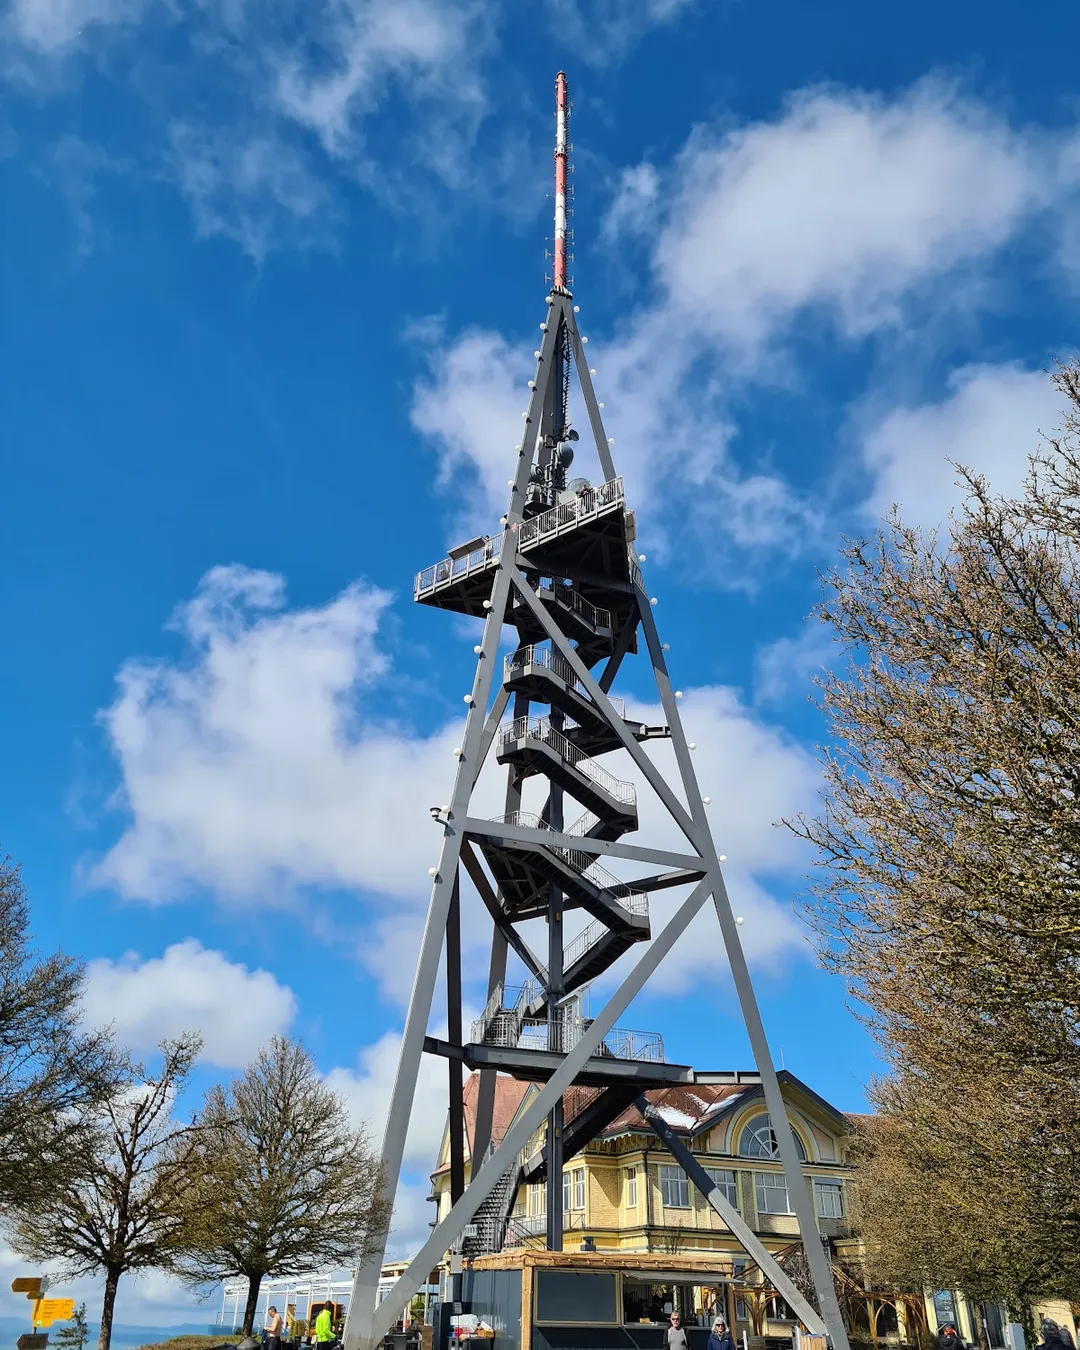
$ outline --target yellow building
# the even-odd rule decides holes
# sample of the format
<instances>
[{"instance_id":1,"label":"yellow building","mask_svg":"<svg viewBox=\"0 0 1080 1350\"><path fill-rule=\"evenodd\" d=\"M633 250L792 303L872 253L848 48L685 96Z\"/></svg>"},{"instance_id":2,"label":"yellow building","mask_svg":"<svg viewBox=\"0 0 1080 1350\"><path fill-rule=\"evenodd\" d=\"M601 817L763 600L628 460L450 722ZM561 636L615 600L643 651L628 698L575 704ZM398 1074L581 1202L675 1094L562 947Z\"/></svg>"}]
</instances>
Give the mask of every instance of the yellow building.
<instances>
[{"instance_id":1,"label":"yellow building","mask_svg":"<svg viewBox=\"0 0 1080 1350\"><path fill-rule=\"evenodd\" d=\"M718 1310L751 1338L791 1336L794 1318L717 1214L707 1204L632 1104L565 1164L562 1187L564 1250L609 1252L615 1260L631 1253L683 1255L697 1263L708 1252L725 1283ZM823 1236L829 1246L845 1316L855 1337L887 1343L913 1342L951 1319L967 1342L1004 1347L1004 1313L994 1305L974 1307L953 1290L906 1296L865 1290L860 1277L861 1247L848 1219L852 1170L847 1157L853 1122L788 1071L778 1076ZM646 1092L647 1099L685 1143L771 1253L783 1262L798 1259L798 1231L757 1073L698 1073L694 1083ZM537 1172L543 1138L541 1129L522 1153L524 1180L510 1201L487 1251L545 1246L546 1185L528 1177ZM497 1142L536 1092L536 1086L500 1076L497 1083L492 1135ZM444 1132L431 1195L440 1220L450 1209L448 1131ZM565 1136L572 1139L574 1120L594 1102L600 1090L574 1087L564 1096ZM478 1074L466 1082L464 1098L467 1160L473 1130ZM1075 1331L1069 1306L1057 1303L1038 1310ZM651 1311L663 1315L666 1296L661 1293ZM684 1313L707 1311L683 1303ZM670 1298L687 1297L672 1289Z\"/></svg>"}]
</instances>

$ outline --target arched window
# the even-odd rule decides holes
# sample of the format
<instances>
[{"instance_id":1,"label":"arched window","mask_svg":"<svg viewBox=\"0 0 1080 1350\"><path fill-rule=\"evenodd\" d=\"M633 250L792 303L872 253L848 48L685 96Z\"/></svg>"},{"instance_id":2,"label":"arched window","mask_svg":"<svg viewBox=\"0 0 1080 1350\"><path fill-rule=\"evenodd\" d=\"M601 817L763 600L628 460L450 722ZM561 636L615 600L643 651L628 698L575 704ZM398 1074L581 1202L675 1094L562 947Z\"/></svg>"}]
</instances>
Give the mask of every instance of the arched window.
<instances>
[{"instance_id":1,"label":"arched window","mask_svg":"<svg viewBox=\"0 0 1080 1350\"><path fill-rule=\"evenodd\" d=\"M754 1117L744 1126L739 1138L738 1155L746 1157L769 1158L779 1157L776 1138L767 1113ZM805 1149L797 1133L794 1134L799 1159L806 1161Z\"/></svg>"}]
</instances>

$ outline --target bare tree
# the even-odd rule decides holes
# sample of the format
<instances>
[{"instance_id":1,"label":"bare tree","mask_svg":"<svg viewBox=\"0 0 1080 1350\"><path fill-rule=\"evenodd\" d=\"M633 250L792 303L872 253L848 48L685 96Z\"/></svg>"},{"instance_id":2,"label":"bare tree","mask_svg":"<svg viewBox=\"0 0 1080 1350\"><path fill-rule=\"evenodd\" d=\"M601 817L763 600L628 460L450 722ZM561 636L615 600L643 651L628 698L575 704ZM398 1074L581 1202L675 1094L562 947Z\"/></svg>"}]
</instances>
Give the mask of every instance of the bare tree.
<instances>
[{"instance_id":1,"label":"bare tree","mask_svg":"<svg viewBox=\"0 0 1080 1350\"><path fill-rule=\"evenodd\" d=\"M968 497L941 532L925 533L894 516L876 538L850 545L818 612L851 659L821 682L830 730L823 812L794 826L817 846L824 869L809 910L826 962L843 974L861 1001L894 1072L872 1091L884 1120L862 1144L861 1222L877 1274L901 1284L931 1280L1017 1304L1040 1294L1066 1296L1080 1285L1080 526L1080 365L1055 376L1074 407L1061 436L1033 458L1020 496L995 497L981 477L959 470Z\"/></svg>"},{"instance_id":2,"label":"bare tree","mask_svg":"<svg viewBox=\"0 0 1080 1350\"><path fill-rule=\"evenodd\" d=\"M106 1032L86 1032L80 1025L80 1001L83 983L83 967L60 953L38 959L30 949L28 900L16 865L0 854L0 1210L31 1202L34 1196L55 1185L85 1151L85 1136L93 1109L112 1093L121 1072L121 1060Z\"/></svg>"},{"instance_id":3,"label":"bare tree","mask_svg":"<svg viewBox=\"0 0 1080 1350\"><path fill-rule=\"evenodd\" d=\"M173 1100L185 1083L202 1042L196 1036L187 1036L161 1044L162 1064L154 1076L135 1066L129 1084L103 1106L88 1139L79 1174L35 1196L33 1202L19 1207L10 1226L12 1246L28 1260L61 1263L69 1278L103 1272L105 1284L98 1342L99 1350L109 1350L115 1301L120 1278L130 1270L169 1267L182 1212L178 1189L183 1177L175 1162L178 1142L194 1128L178 1124L171 1115Z\"/></svg>"},{"instance_id":4,"label":"bare tree","mask_svg":"<svg viewBox=\"0 0 1080 1350\"><path fill-rule=\"evenodd\" d=\"M226 1089L216 1086L209 1091L201 1117L203 1128L184 1148L186 1224L177 1269L192 1285L232 1277L248 1280L248 1293L243 1324L246 1335L251 1333L262 1279L292 1274L317 1266L341 1265L368 1256L386 1224L379 1161L364 1130L351 1127L344 1103L321 1081L310 1054L297 1042L275 1037L243 1074Z\"/></svg>"}]
</instances>

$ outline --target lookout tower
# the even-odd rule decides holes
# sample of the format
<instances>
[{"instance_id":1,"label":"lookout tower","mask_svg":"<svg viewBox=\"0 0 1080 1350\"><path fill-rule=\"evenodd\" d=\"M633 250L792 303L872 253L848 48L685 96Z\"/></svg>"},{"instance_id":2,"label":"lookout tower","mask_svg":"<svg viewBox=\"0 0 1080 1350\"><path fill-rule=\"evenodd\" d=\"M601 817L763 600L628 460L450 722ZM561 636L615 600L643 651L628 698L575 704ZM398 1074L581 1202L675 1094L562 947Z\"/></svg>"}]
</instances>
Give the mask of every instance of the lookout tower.
<instances>
[{"instance_id":1,"label":"lookout tower","mask_svg":"<svg viewBox=\"0 0 1080 1350\"><path fill-rule=\"evenodd\" d=\"M659 1035L620 1028L616 1023L702 906L713 901L817 1292L821 1317L810 1307L678 1141L655 1129L756 1260L769 1262L770 1273L807 1325L828 1331L835 1350L847 1350L840 1314L730 905L671 680L636 548L636 523L614 465L568 283L567 175L569 106L566 76L556 77L555 217L553 271L520 442L509 451L508 505L497 530L462 544L415 577L417 603L484 620L452 793L435 813L443 832L382 1150L388 1191L395 1193L422 1053L441 1055L448 1061L452 1206L383 1304L374 1309L382 1251L358 1269L345 1337L346 1350L369 1350L400 1315L420 1283L448 1250L474 1257L500 1249L517 1189L524 1181L547 1183L547 1247L562 1249L562 1165L647 1089L695 1081L691 1067L669 1061ZM462 1019L460 936L461 870L476 888L493 924L486 1007L467 1030ZM680 830L685 846L674 852L639 838L638 791L611 762L619 751ZM613 687L628 657L647 660L665 721L650 726L629 714ZM499 1072L542 1085L495 1147L490 1146L495 1079ZM633 947L642 954L602 1009L586 1017L581 992ZM481 768L493 758L505 773L504 810L495 820L473 813L473 794ZM464 1067L481 1074L470 1170L465 1176L462 1082ZM448 1014L447 1039L428 1036L428 1021L444 948ZM649 896L671 887L682 893L674 914L658 932L650 920ZM657 738L671 741L678 775L669 783L646 749ZM570 424L569 394L575 375L588 424L581 432ZM534 951L520 929L531 919L546 925L546 950ZM581 473L582 432L594 443L596 472ZM529 1157L528 1146L545 1124L544 1147ZM516 646L504 658L499 646L510 631ZM521 975L508 981L510 955Z\"/></svg>"}]
</instances>

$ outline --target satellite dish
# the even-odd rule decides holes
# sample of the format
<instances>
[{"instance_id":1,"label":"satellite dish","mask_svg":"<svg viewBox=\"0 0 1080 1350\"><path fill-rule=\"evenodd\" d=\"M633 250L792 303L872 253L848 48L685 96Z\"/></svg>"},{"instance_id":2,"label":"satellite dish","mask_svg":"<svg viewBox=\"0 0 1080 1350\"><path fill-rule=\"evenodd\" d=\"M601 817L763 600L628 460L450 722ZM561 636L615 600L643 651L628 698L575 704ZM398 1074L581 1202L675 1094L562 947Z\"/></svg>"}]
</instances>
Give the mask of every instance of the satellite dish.
<instances>
[{"instance_id":1,"label":"satellite dish","mask_svg":"<svg viewBox=\"0 0 1080 1350\"><path fill-rule=\"evenodd\" d=\"M565 469L572 463L574 456L573 446L565 442L559 445L558 450L558 457L560 466Z\"/></svg>"},{"instance_id":2,"label":"satellite dish","mask_svg":"<svg viewBox=\"0 0 1080 1350\"><path fill-rule=\"evenodd\" d=\"M571 441L576 441L579 439L579 435L577 431L573 429L568 429L565 439Z\"/></svg>"}]
</instances>

